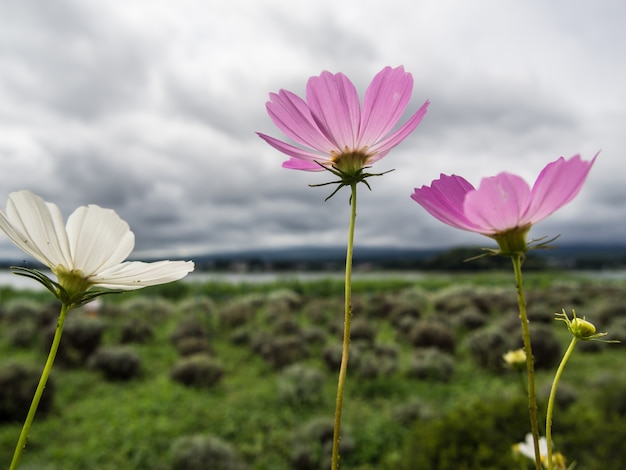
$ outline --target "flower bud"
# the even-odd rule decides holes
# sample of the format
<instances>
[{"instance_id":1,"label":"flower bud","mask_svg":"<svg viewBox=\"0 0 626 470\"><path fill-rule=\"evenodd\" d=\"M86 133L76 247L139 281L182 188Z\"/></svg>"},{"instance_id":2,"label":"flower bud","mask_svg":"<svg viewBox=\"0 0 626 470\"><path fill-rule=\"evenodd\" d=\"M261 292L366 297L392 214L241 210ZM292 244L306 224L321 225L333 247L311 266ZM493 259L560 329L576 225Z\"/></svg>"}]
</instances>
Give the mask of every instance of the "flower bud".
<instances>
[{"instance_id":1,"label":"flower bud","mask_svg":"<svg viewBox=\"0 0 626 470\"><path fill-rule=\"evenodd\" d=\"M524 349L520 349L513 351L514 350L509 351L502 356L507 366L513 368L523 367L526 362L526 354Z\"/></svg>"},{"instance_id":2,"label":"flower bud","mask_svg":"<svg viewBox=\"0 0 626 470\"><path fill-rule=\"evenodd\" d=\"M593 336L596 332L596 327L590 322L580 318L576 317L571 320L571 325L570 330L574 336L580 339L587 339Z\"/></svg>"},{"instance_id":3,"label":"flower bud","mask_svg":"<svg viewBox=\"0 0 626 470\"><path fill-rule=\"evenodd\" d=\"M584 319L577 317L575 310L572 310L573 316L571 321L563 308L562 313L556 313L556 319L565 322L568 329L575 338L581 340L596 340L604 342L620 342L613 340L599 340L599 338L606 336L607 332L600 333L596 333L596 327L590 322Z\"/></svg>"}]
</instances>

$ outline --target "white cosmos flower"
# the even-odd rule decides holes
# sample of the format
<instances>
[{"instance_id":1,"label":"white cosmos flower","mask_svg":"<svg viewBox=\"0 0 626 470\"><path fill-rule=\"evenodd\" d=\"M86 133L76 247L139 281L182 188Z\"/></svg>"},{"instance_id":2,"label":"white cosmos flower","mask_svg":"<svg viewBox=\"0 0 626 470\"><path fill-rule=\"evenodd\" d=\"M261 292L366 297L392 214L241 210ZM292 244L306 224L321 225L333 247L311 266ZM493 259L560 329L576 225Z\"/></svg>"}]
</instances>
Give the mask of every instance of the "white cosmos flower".
<instances>
[{"instance_id":1,"label":"white cosmos flower","mask_svg":"<svg viewBox=\"0 0 626 470\"><path fill-rule=\"evenodd\" d=\"M94 205L81 206L72 213L65 224L60 209L54 204L46 201L28 190L10 193L5 213L0 210L0 229L22 250L50 268L57 277L59 286L71 297L84 293L93 287L120 290L132 290L179 280L195 269L192 261L161 261L149 263L124 261L134 248L134 235L128 224L117 215L115 211Z\"/></svg>"},{"instance_id":2,"label":"white cosmos flower","mask_svg":"<svg viewBox=\"0 0 626 470\"><path fill-rule=\"evenodd\" d=\"M535 455L533 437L531 433L528 433L525 437L525 441L518 443L513 446L515 452L517 452L534 461L535 459ZM545 437L540 437L539 442L539 448L540 458L543 463L547 459L548 451L547 441Z\"/></svg>"}]
</instances>

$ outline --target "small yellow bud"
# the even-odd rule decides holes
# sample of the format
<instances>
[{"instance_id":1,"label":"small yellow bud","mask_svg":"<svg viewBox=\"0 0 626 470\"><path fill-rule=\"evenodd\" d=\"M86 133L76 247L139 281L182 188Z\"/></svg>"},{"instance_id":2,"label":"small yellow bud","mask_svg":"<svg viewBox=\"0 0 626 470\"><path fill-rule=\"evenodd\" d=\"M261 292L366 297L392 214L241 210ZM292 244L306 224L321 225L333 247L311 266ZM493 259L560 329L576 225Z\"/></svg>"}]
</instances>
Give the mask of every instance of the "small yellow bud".
<instances>
[{"instance_id":1,"label":"small yellow bud","mask_svg":"<svg viewBox=\"0 0 626 470\"><path fill-rule=\"evenodd\" d=\"M563 454L559 452L556 452L552 457L553 464L553 468L556 470L566 470L566 460Z\"/></svg>"},{"instance_id":2,"label":"small yellow bud","mask_svg":"<svg viewBox=\"0 0 626 470\"><path fill-rule=\"evenodd\" d=\"M522 349L514 350L509 351L502 356L507 366L513 368L517 367L526 363L526 354L523 348Z\"/></svg>"},{"instance_id":3,"label":"small yellow bud","mask_svg":"<svg viewBox=\"0 0 626 470\"><path fill-rule=\"evenodd\" d=\"M607 335L607 332L600 333L596 333L596 327L590 322L584 319L577 317L575 310L572 310L573 316L571 321L563 308L562 313L556 313L556 319L565 322L568 329L576 339L583 340L596 340L604 342L620 342L613 340L600 340L599 338Z\"/></svg>"},{"instance_id":4,"label":"small yellow bud","mask_svg":"<svg viewBox=\"0 0 626 470\"><path fill-rule=\"evenodd\" d=\"M592 337L596 332L596 327L590 322L580 318L576 317L571 321L571 331L573 335L580 339L586 339Z\"/></svg>"}]
</instances>

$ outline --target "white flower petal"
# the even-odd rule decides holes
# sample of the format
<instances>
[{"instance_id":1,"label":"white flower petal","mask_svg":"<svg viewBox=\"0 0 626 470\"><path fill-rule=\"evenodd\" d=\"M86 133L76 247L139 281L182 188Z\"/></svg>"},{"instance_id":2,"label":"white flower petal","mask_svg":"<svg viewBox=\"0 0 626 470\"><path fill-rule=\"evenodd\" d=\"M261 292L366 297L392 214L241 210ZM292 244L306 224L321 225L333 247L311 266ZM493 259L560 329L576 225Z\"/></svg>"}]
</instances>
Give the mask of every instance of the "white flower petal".
<instances>
[{"instance_id":1,"label":"white flower petal","mask_svg":"<svg viewBox=\"0 0 626 470\"><path fill-rule=\"evenodd\" d=\"M28 191L21 191L10 195L5 213L0 210L0 227L17 246L58 273L65 271L80 270L91 286L122 290L132 290L179 280L195 269L192 261L161 261L152 263L134 262L123 262L134 249L134 235L127 223L112 210L93 205L79 207L69 218L65 227L59 208ZM76 289L76 282L66 275L58 279L65 289L70 289L72 295L82 294L71 289ZM61 271L55 271L58 266L64 267Z\"/></svg>"},{"instance_id":2,"label":"white flower petal","mask_svg":"<svg viewBox=\"0 0 626 470\"><path fill-rule=\"evenodd\" d=\"M43 199L29 191L23 191L10 193L7 205L6 215L0 211L0 227L16 245L39 261L53 269L60 265L71 267L71 258L66 234L61 213L58 207L51 203L46 203Z\"/></svg>"},{"instance_id":3,"label":"white flower petal","mask_svg":"<svg viewBox=\"0 0 626 470\"><path fill-rule=\"evenodd\" d=\"M140 262L126 262L112 267L93 276L89 279L94 285L104 288L126 290L132 290L144 287L167 283L178 280L186 276L190 272L194 270L194 263L190 261L166 261L151 262L150 263Z\"/></svg>"},{"instance_id":4,"label":"white flower petal","mask_svg":"<svg viewBox=\"0 0 626 470\"><path fill-rule=\"evenodd\" d=\"M81 270L88 277L118 264L125 260L134 249L134 235L127 223L118 216L116 212L110 209L105 209L95 205L78 207L69 217L67 223L67 232L75 268Z\"/></svg>"}]
</instances>

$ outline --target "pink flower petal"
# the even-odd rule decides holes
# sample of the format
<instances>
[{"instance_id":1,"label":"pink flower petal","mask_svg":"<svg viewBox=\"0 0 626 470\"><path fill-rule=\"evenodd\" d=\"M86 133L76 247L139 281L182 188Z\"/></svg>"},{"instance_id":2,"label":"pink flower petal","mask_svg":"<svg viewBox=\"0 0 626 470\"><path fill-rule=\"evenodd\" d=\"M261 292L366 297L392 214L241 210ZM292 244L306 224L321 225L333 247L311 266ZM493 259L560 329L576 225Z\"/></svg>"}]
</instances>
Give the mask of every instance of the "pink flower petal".
<instances>
[{"instance_id":1,"label":"pink flower petal","mask_svg":"<svg viewBox=\"0 0 626 470\"><path fill-rule=\"evenodd\" d=\"M321 163L330 162L330 158L327 156L310 152L281 141L270 136L260 133L256 133L271 146L280 151L292 157L290 161L294 159L302 160L306 163L313 163L317 161ZM323 171L323 168L316 164L315 165L319 171Z\"/></svg>"},{"instance_id":2,"label":"pink flower petal","mask_svg":"<svg viewBox=\"0 0 626 470\"><path fill-rule=\"evenodd\" d=\"M295 141L305 146L315 149L324 154L329 154L331 150L335 148L333 143L330 142L322 132L315 121L307 104L300 98L296 95L286 90L282 90L277 94L270 94L270 100L266 104L266 108L271 119L284 134Z\"/></svg>"},{"instance_id":3,"label":"pink flower petal","mask_svg":"<svg viewBox=\"0 0 626 470\"><path fill-rule=\"evenodd\" d=\"M324 171L324 167L320 165L322 163L310 162L306 161L296 158L292 158L282 163L282 167L288 169L292 169L308 171Z\"/></svg>"},{"instance_id":4,"label":"pink flower petal","mask_svg":"<svg viewBox=\"0 0 626 470\"><path fill-rule=\"evenodd\" d=\"M524 215L524 220L533 224L537 223L568 203L579 193L598 154L590 161L583 161L578 154L567 161L562 157L546 166L539 175L532 189L531 200L527 210Z\"/></svg>"},{"instance_id":5,"label":"pink flower petal","mask_svg":"<svg viewBox=\"0 0 626 470\"><path fill-rule=\"evenodd\" d=\"M409 102L412 93L413 81L411 74L405 72L402 66L394 69L386 67L374 77L365 94L363 105L360 129L358 138L357 147L368 145L381 139L394 128L404 112Z\"/></svg>"},{"instance_id":6,"label":"pink flower petal","mask_svg":"<svg viewBox=\"0 0 626 470\"><path fill-rule=\"evenodd\" d=\"M463 178L455 175L450 176L442 174L439 179L432 182L431 186L423 186L420 188L415 188L411 198L418 203L432 215L441 221L456 228L473 231L477 228L462 212L463 202L468 194L475 191L474 187Z\"/></svg>"},{"instance_id":7,"label":"pink flower petal","mask_svg":"<svg viewBox=\"0 0 626 470\"><path fill-rule=\"evenodd\" d=\"M318 76L310 78L307 83L306 102L292 93L281 89L278 94L270 94L270 100L266 105L269 115L278 128L297 143L307 148L301 149L261 133L257 134L276 149L292 157L282 166L289 168L316 171L311 162L317 161L325 164L332 161L343 161L340 155L357 152L363 156L362 165L367 166L382 158L412 132L424 117L429 103L425 103L405 124L390 134L405 110L410 100L413 84L412 76L401 66L396 68L386 67L374 77L366 92L362 111L356 89L350 80L341 73L334 74L324 71ZM352 168L348 165L349 171L357 171L361 168ZM306 163L298 163L292 159L300 159Z\"/></svg>"},{"instance_id":8,"label":"pink flower petal","mask_svg":"<svg viewBox=\"0 0 626 470\"><path fill-rule=\"evenodd\" d=\"M370 147L370 151L374 153L374 156L370 158L370 162L374 162L382 158L392 149L403 141L419 124L425 115L429 106L430 102L426 101L408 121L393 133L383 140Z\"/></svg>"},{"instance_id":9,"label":"pink flower petal","mask_svg":"<svg viewBox=\"0 0 626 470\"><path fill-rule=\"evenodd\" d=\"M521 218L522 214L526 211L530 200L530 189L528 185L521 177L507 173L501 173L496 176L482 179L480 186L476 191L467 195L464 204L464 212L467 218L477 225L482 228L481 233L496 233L524 225Z\"/></svg>"},{"instance_id":10,"label":"pink flower petal","mask_svg":"<svg viewBox=\"0 0 626 470\"><path fill-rule=\"evenodd\" d=\"M325 71L318 77L311 77L307 83L306 95L308 104L315 121L327 138L332 142L339 151L343 151L345 147L352 148L356 145L360 122L360 106L358 94L352 82L344 75L340 73L335 74Z\"/></svg>"}]
</instances>

